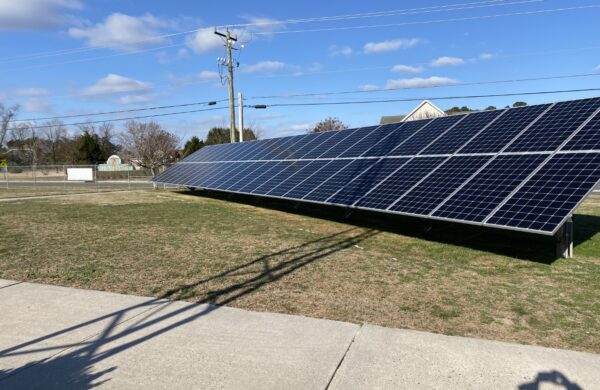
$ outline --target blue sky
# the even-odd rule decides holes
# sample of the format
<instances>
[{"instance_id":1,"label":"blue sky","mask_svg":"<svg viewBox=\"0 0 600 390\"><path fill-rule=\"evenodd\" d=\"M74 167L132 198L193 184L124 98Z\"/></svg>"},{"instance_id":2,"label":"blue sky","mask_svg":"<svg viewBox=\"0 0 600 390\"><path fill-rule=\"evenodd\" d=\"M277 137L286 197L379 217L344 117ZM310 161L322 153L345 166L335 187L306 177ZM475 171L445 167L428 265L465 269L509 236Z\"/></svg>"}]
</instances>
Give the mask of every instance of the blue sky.
<instances>
[{"instance_id":1,"label":"blue sky","mask_svg":"<svg viewBox=\"0 0 600 390\"><path fill-rule=\"evenodd\" d=\"M225 99L228 91L219 80L216 58L225 54L222 45L211 32L214 25L252 24L232 28L244 44L235 78L237 91L243 92L250 104L322 102L474 95L600 87L600 76L501 84L459 85L466 83L600 72L600 8L564 9L600 4L593 0L523 0L485 1L481 0L361 1L231 1L227 2L102 0L23 0L0 2L0 102L21 104L20 118L41 117ZM300 133L323 117L336 116L352 127L377 123L380 116L406 113L419 103L415 101L353 105L282 107L245 111L246 123L258 128L264 138ZM227 110L217 110L155 119L185 139L195 134L203 137L212 125L227 125ZM518 97L432 100L443 109L456 105L484 108L489 105L504 106L519 100L536 103L594 96L599 92L585 92ZM250 99L259 96L372 89L372 92L304 98ZM378 12L368 17L294 23L280 21ZM64 122L81 121L78 117Z\"/></svg>"}]
</instances>

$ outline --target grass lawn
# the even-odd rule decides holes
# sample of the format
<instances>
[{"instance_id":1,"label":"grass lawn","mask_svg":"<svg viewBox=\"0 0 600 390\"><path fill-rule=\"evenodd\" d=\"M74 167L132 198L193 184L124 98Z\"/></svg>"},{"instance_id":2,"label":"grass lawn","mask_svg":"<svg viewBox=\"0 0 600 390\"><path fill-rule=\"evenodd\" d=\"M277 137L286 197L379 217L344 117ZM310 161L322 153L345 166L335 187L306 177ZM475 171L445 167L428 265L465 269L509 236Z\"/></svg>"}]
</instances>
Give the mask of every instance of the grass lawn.
<instances>
[{"instance_id":1,"label":"grass lawn","mask_svg":"<svg viewBox=\"0 0 600 390\"><path fill-rule=\"evenodd\" d=\"M425 225L423 221L357 213L345 220L342 210L304 207L301 211L286 203L162 191L136 191L0 203L0 278L22 280L234 306L245 309L296 314L338 320L518 342L596 352L600 349L600 197L590 197L575 217L576 245L574 259L552 260L553 239L450 224Z\"/></svg>"},{"instance_id":2,"label":"grass lawn","mask_svg":"<svg viewBox=\"0 0 600 390\"><path fill-rule=\"evenodd\" d=\"M81 188L72 188L62 189L57 187L55 188L38 188L10 189L0 188L0 199L7 198L26 197L35 196L58 195L78 193L99 192L105 191L109 191L109 189Z\"/></svg>"}]
</instances>

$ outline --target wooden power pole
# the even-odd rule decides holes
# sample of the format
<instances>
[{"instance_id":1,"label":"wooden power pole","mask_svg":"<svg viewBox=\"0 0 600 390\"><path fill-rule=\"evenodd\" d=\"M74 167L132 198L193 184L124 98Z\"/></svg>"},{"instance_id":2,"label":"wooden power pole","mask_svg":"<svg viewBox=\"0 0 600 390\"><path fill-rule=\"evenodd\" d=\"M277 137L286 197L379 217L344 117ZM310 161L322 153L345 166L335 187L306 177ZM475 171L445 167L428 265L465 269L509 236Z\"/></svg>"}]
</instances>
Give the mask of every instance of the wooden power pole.
<instances>
[{"instance_id":1,"label":"wooden power pole","mask_svg":"<svg viewBox=\"0 0 600 390\"><path fill-rule=\"evenodd\" d=\"M234 65L232 58L232 50L238 50L233 47L233 43L237 42L237 38L231 36L231 32L227 29L225 34L220 32L215 29L215 34L220 36L225 39L225 44L227 53L226 66L227 64L228 76L229 101L230 115L230 142L233 143L235 142L235 118L234 95L233 72Z\"/></svg>"}]
</instances>

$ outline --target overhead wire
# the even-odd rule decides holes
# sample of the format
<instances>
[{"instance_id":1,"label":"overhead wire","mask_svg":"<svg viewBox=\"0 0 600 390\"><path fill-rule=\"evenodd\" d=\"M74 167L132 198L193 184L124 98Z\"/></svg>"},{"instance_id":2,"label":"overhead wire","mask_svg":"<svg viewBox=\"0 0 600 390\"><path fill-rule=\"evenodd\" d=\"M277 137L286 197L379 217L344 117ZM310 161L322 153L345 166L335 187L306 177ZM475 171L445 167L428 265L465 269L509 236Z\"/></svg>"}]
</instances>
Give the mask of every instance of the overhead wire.
<instances>
[{"instance_id":1,"label":"overhead wire","mask_svg":"<svg viewBox=\"0 0 600 390\"><path fill-rule=\"evenodd\" d=\"M410 90L440 88L497 84L555 80L589 77L599 77L600 73L583 73L581 74L560 75L514 79L466 82L446 85L439 85L391 88L375 90L355 90L300 93L272 95L254 96L245 97L245 100L303 98L318 97L353 94L361 94L379 92L388 92L402 90ZM38 121L57 120L70 118L94 116L146 111L185 107L197 105L208 105L212 103L219 103L228 101L228 99L219 99L217 100L207 101L155 106L118 110L74 114L55 116L37 117L15 120L12 123ZM374 100L379 101L376 97Z\"/></svg>"},{"instance_id":2,"label":"overhead wire","mask_svg":"<svg viewBox=\"0 0 600 390\"><path fill-rule=\"evenodd\" d=\"M511 93L489 94L454 96L439 96L417 97L409 98L387 99L373 100L351 101L325 102L291 103L280 103L256 105L247 105L244 107L253 108L287 107L302 106L319 106L342 105L363 104L384 103L407 102L411 102L427 100L447 100L470 99L480 98L499 97L522 96L556 94L569 93L592 92L600 91L600 88L586 88L584 89L554 90L548 91L519 92Z\"/></svg>"},{"instance_id":3,"label":"overhead wire","mask_svg":"<svg viewBox=\"0 0 600 390\"><path fill-rule=\"evenodd\" d=\"M547 0L524 0L508 2L505 0L489 0L473 2L442 5L438 6L424 7L373 12L298 19L274 20L246 23L217 25L218 28L262 27L276 25L307 23L314 23L331 21L350 20L360 18L367 18L397 16L407 14L411 15L420 13L443 12L502 6L515 5L543 2ZM105 49L127 49L137 45L149 42L162 40L176 36L190 34L198 32L211 27L202 27L189 30L171 33L152 36L143 39L133 40L126 43L116 45L84 46L75 48L33 53L10 57L0 62L0 64L36 59L53 57L70 54Z\"/></svg>"}]
</instances>

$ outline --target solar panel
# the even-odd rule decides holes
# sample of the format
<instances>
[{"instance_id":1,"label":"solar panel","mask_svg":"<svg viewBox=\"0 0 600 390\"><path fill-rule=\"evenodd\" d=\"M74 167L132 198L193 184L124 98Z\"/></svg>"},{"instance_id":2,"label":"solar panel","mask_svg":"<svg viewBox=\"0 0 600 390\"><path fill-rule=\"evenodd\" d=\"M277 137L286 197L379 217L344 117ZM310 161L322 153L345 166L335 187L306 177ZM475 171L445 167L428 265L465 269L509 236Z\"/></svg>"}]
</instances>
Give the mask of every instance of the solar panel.
<instances>
[{"instance_id":1,"label":"solar panel","mask_svg":"<svg viewBox=\"0 0 600 390\"><path fill-rule=\"evenodd\" d=\"M600 153L582 153L580 154L557 154L553 157L515 193L488 219L488 224L548 232L553 232L570 214L595 186L600 178Z\"/></svg>"},{"instance_id":2,"label":"solar panel","mask_svg":"<svg viewBox=\"0 0 600 390\"><path fill-rule=\"evenodd\" d=\"M600 97L558 103L484 112L305 135L205 147L154 178L155 182L319 203L427 218L445 220L553 235L600 180Z\"/></svg>"},{"instance_id":3,"label":"solar panel","mask_svg":"<svg viewBox=\"0 0 600 390\"><path fill-rule=\"evenodd\" d=\"M440 206L432 215L444 218L477 222L482 222L508 195L518 185L546 159L547 155L533 154L527 155L511 155L499 156L488 165Z\"/></svg>"},{"instance_id":4,"label":"solar panel","mask_svg":"<svg viewBox=\"0 0 600 390\"><path fill-rule=\"evenodd\" d=\"M427 215L443 200L455 189L465 181L490 158L487 156L458 156L449 159L440 165L411 190L389 207L391 210L411 214Z\"/></svg>"},{"instance_id":5,"label":"solar panel","mask_svg":"<svg viewBox=\"0 0 600 390\"><path fill-rule=\"evenodd\" d=\"M588 99L558 103L553 107L537 122L520 136L515 141L507 151L512 152L541 151L554 151L566 139L586 120L600 107L600 99Z\"/></svg>"},{"instance_id":6,"label":"solar panel","mask_svg":"<svg viewBox=\"0 0 600 390\"><path fill-rule=\"evenodd\" d=\"M464 153L497 153L502 149L529 125L544 113L551 105L546 103L545 105L527 106L506 110L505 114L465 145L461 151Z\"/></svg>"}]
</instances>

